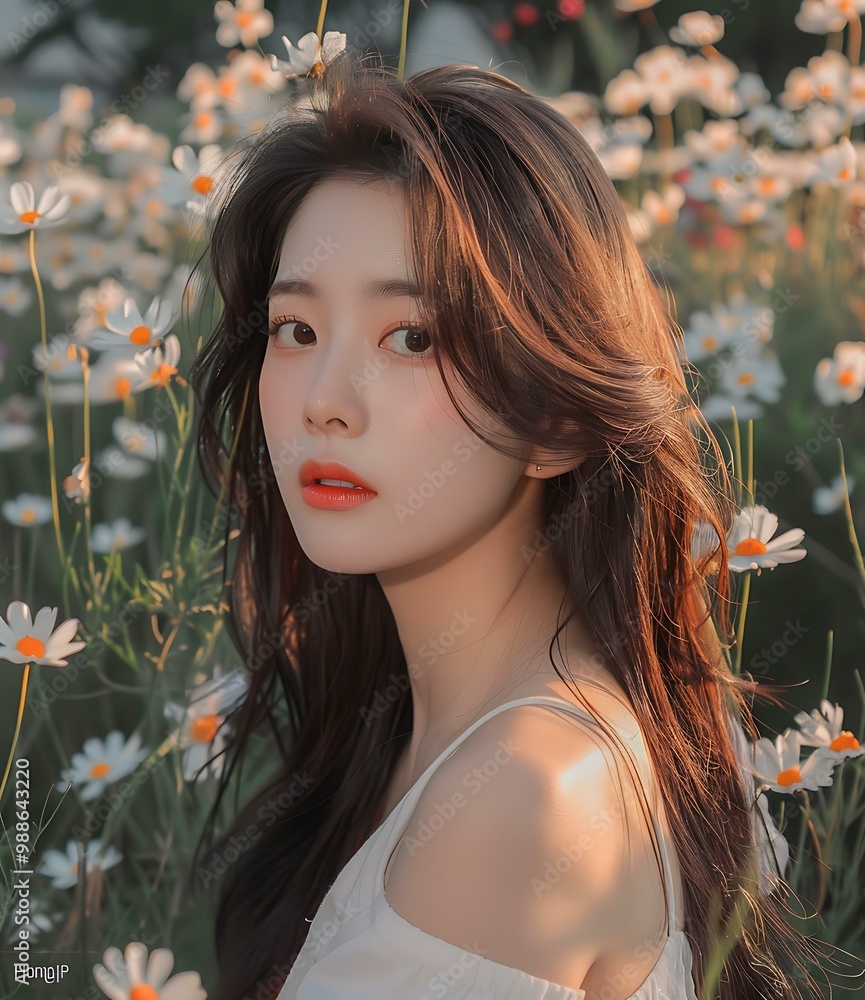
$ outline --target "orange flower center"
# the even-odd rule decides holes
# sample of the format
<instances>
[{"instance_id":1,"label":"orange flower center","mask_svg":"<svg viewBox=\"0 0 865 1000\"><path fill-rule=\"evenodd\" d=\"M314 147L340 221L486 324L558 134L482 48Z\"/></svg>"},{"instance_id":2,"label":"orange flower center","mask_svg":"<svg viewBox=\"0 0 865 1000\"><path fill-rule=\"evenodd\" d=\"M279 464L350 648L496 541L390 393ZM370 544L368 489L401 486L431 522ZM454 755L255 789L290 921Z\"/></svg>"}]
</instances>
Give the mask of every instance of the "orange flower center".
<instances>
[{"instance_id":1,"label":"orange flower center","mask_svg":"<svg viewBox=\"0 0 865 1000\"><path fill-rule=\"evenodd\" d=\"M106 763L99 763L92 766L90 770L90 774L92 778L100 778L107 774L110 770L110 766Z\"/></svg>"},{"instance_id":2,"label":"orange flower center","mask_svg":"<svg viewBox=\"0 0 865 1000\"><path fill-rule=\"evenodd\" d=\"M171 375L177 373L177 369L166 363L160 363L157 367L150 375L151 380L156 383L158 387L164 387Z\"/></svg>"},{"instance_id":3,"label":"orange flower center","mask_svg":"<svg viewBox=\"0 0 865 1000\"><path fill-rule=\"evenodd\" d=\"M21 638L16 645L16 649L24 656L35 658L40 658L44 656L45 651L45 647L42 641L37 638L28 635Z\"/></svg>"},{"instance_id":4,"label":"orange flower center","mask_svg":"<svg viewBox=\"0 0 865 1000\"><path fill-rule=\"evenodd\" d=\"M116 381L115 394L118 399L124 399L129 395L131 387L131 381L125 378L121 378Z\"/></svg>"},{"instance_id":5,"label":"orange flower center","mask_svg":"<svg viewBox=\"0 0 865 1000\"><path fill-rule=\"evenodd\" d=\"M24 523L30 524L35 521L35 511L32 509L28 509L23 511L19 519Z\"/></svg>"},{"instance_id":6,"label":"orange flower center","mask_svg":"<svg viewBox=\"0 0 865 1000\"><path fill-rule=\"evenodd\" d=\"M212 741L216 733L218 726L218 717L214 714L193 719L189 731L192 738L197 741L207 743Z\"/></svg>"},{"instance_id":7,"label":"orange flower center","mask_svg":"<svg viewBox=\"0 0 865 1000\"><path fill-rule=\"evenodd\" d=\"M19 221L25 223L30 224L34 223L36 219L40 216L40 213L34 210L33 211L23 212L19 217Z\"/></svg>"},{"instance_id":8,"label":"orange flower center","mask_svg":"<svg viewBox=\"0 0 865 1000\"><path fill-rule=\"evenodd\" d=\"M146 345L149 343L151 334L151 328L141 325L134 328L129 335L129 339L131 343L139 345Z\"/></svg>"},{"instance_id":9,"label":"orange flower center","mask_svg":"<svg viewBox=\"0 0 865 1000\"><path fill-rule=\"evenodd\" d=\"M750 537L744 539L738 543L734 551L735 555L753 555L764 554L767 550L765 545L757 538Z\"/></svg>"},{"instance_id":10,"label":"orange flower center","mask_svg":"<svg viewBox=\"0 0 865 1000\"><path fill-rule=\"evenodd\" d=\"M792 767L780 772L777 777L777 784L785 787L802 781L802 777L798 767Z\"/></svg>"},{"instance_id":11,"label":"orange flower center","mask_svg":"<svg viewBox=\"0 0 865 1000\"><path fill-rule=\"evenodd\" d=\"M738 376L737 381L740 385L745 385L749 384L755 380L752 374L748 372L743 372Z\"/></svg>"},{"instance_id":12,"label":"orange flower center","mask_svg":"<svg viewBox=\"0 0 865 1000\"><path fill-rule=\"evenodd\" d=\"M196 114L194 118L195 125L199 128L205 128L210 125L212 116L209 112L204 111Z\"/></svg>"},{"instance_id":13,"label":"orange flower center","mask_svg":"<svg viewBox=\"0 0 865 1000\"><path fill-rule=\"evenodd\" d=\"M712 336L708 336L704 338L703 344L704 348L710 350L715 348L717 344L716 338Z\"/></svg>"},{"instance_id":14,"label":"orange flower center","mask_svg":"<svg viewBox=\"0 0 865 1000\"><path fill-rule=\"evenodd\" d=\"M199 194L205 195L209 193L213 185L213 181L212 178L202 175L195 178L191 183L192 188Z\"/></svg>"},{"instance_id":15,"label":"orange flower center","mask_svg":"<svg viewBox=\"0 0 865 1000\"><path fill-rule=\"evenodd\" d=\"M243 28L248 27L252 22L253 18L251 12L238 12L236 15L236 23L238 27Z\"/></svg>"},{"instance_id":16,"label":"orange flower center","mask_svg":"<svg viewBox=\"0 0 865 1000\"><path fill-rule=\"evenodd\" d=\"M859 750L860 744L851 731L842 731L839 736L832 740L829 746L831 750L838 752L845 750Z\"/></svg>"},{"instance_id":17,"label":"orange flower center","mask_svg":"<svg viewBox=\"0 0 865 1000\"><path fill-rule=\"evenodd\" d=\"M848 386L854 383L854 373L852 369L846 369L838 374L837 380L840 385Z\"/></svg>"},{"instance_id":18,"label":"orange flower center","mask_svg":"<svg viewBox=\"0 0 865 1000\"><path fill-rule=\"evenodd\" d=\"M139 984L131 988L129 995L130 1000L159 1000L159 996L156 990L151 986L147 984Z\"/></svg>"},{"instance_id":19,"label":"orange flower center","mask_svg":"<svg viewBox=\"0 0 865 1000\"><path fill-rule=\"evenodd\" d=\"M225 77L219 84L218 88L220 96L230 98L236 93L237 87L237 81L232 77Z\"/></svg>"}]
</instances>

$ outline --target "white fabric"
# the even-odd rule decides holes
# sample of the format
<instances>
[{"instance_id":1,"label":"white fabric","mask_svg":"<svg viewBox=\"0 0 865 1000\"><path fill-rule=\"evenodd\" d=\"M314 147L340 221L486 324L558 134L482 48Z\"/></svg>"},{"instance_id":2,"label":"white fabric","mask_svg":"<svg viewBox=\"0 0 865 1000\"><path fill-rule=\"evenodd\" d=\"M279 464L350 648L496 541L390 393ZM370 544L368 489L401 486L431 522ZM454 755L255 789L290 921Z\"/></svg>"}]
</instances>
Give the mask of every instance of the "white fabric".
<instances>
[{"instance_id":1,"label":"white fabric","mask_svg":"<svg viewBox=\"0 0 865 1000\"><path fill-rule=\"evenodd\" d=\"M519 705L545 705L597 723L580 707L555 697L533 696L505 703L478 719L435 760L338 875L315 914L305 942L276 1000L432 1000L438 998L469 1000L585 1000L587 992L551 982L491 960L433 936L405 921L390 907L383 890L386 866L410 819L423 790L435 770L471 732L500 712ZM692 953L679 919L678 895L672 881L667 842L652 811L652 820L659 845L670 906L669 935L655 967L629 1000L698 1000L692 974Z\"/></svg>"}]
</instances>

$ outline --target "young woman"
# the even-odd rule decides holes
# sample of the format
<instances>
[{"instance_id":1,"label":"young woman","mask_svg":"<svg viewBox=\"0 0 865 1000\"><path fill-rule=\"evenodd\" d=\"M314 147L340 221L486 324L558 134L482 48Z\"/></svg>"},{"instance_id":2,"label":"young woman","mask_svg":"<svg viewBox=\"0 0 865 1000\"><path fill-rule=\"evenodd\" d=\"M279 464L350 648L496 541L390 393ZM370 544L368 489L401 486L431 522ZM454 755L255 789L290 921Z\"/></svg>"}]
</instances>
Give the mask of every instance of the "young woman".
<instances>
[{"instance_id":1,"label":"young woman","mask_svg":"<svg viewBox=\"0 0 865 1000\"><path fill-rule=\"evenodd\" d=\"M310 101L290 106L238 150L213 223L210 260L225 311L190 373L202 406L201 453L237 520L229 625L251 672L250 697L236 716L225 784L261 728L273 736L274 769L215 846L211 858L228 859L217 917L218 981L211 1000L467 997L530 1000L696 1000L723 949L719 992L724 1000L804 997L812 981L799 966L806 941L789 929L778 898L754 877L756 814L732 736L756 686L730 675L717 635L728 635L726 534L736 510L717 443L688 392L679 329L664 306L631 236L617 192L577 128L544 102L497 74L462 65L433 69L402 81L381 65L336 61L314 85ZM699 522L715 530L721 545L694 559ZM722 935L745 900L743 935Z\"/></svg>"}]
</instances>

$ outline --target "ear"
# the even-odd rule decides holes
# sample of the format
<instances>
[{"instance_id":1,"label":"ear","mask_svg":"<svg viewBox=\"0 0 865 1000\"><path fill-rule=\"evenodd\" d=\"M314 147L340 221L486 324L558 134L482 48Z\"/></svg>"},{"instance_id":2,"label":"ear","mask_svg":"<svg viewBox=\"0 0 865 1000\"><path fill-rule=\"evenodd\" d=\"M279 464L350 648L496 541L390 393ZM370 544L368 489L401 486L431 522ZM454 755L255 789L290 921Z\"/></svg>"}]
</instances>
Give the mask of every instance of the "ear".
<instances>
[{"instance_id":1,"label":"ear","mask_svg":"<svg viewBox=\"0 0 865 1000\"><path fill-rule=\"evenodd\" d=\"M535 444L530 453L523 473L533 478L546 479L571 471L579 466L587 457L585 453L577 457L563 457L562 453L539 444ZM556 422L559 428L567 426L570 431L576 432L580 429L571 420L561 419ZM542 433L550 428L554 422L548 417L541 421L540 429Z\"/></svg>"}]
</instances>

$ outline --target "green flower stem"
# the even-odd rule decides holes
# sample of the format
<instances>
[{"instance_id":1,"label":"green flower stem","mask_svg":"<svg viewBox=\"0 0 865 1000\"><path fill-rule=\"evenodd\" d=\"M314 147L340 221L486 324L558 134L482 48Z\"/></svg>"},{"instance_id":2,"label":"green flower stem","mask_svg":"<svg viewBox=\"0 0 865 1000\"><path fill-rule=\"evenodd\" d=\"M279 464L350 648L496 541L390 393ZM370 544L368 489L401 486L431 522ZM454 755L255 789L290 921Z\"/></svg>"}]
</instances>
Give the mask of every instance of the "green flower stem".
<instances>
[{"instance_id":1,"label":"green flower stem","mask_svg":"<svg viewBox=\"0 0 865 1000\"><path fill-rule=\"evenodd\" d=\"M753 571L748 570L743 584L742 595L742 601L736 628L736 651L734 672L737 676L741 676L741 663L743 647L743 638L749 595L751 578Z\"/></svg>"},{"instance_id":2,"label":"green flower stem","mask_svg":"<svg viewBox=\"0 0 865 1000\"><path fill-rule=\"evenodd\" d=\"M26 693L30 670L32 664L29 662L25 665L25 669L22 678L21 689L16 723L10 751L2 781L0 784L0 802L1 802L11 768L14 757L22 721L26 699Z\"/></svg>"},{"instance_id":3,"label":"green flower stem","mask_svg":"<svg viewBox=\"0 0 865 1000\"><path fill-rule=\"evenodd\" d=\"M49 473L55 530L61 566L65 563L65 559L60 526L56 473L54 434L50 397L50 380L48 374L47 324L44 295L36 261L35 248L35 229L31 229L29 244L30 261L39 304L41 337L46 365L44 377L48 442L50 466Z\"/></svg>"},{"instance_id":4,"label":"green flower stem","mask_svg":"<svg viewBox=\"0 0 865 1000\"><path fill-rule=\"evenodd\" d=\"M839 437L837 441L839 451L840 471L844 486L844 502L845 514L848 526L848 533L853 550L855 563L863 583L865 586L865 564L856 534L849 495L849 490L845 467L843 445Z\"/></svg>"},{"instance_id":5,"label":"green flower stem","mask_svg":"<svg viewBox=\"0 0 865 1000\"><path fill-rule=\"evenodd\" d=\"M401 29L400 55L398 66L398 80L404 81L404 73L405 57L407 45L407 29L410 0L404 0L403 7L403 13Z\"/></svg>"},{"instance_id":6,"label":"green flower stem","mask_svg":"<svg viewBox=\"0 0 865 1000\"><path fill-rule=\"evenodd\" d=\"M830 628L827 635L827 653L823 687L821 695L821 699L827 699L828 695L831 671L834 633Z\"/></svg>"},{"instance_id":7,"label":"green flower stem","mask_svg":"<svg viewBox=\"0 0 865 1000\"><path fill-rule=\"evenodd\" d=\"M736 414L735 406L731 406L733 417L733 431L734 451L733 455L734 469L734 477L737 483L738 491L740 495L739 504L742 505L741 494L741 488L743 484L743 472L741 446L741 438L737 413Z\"/></svg>"},{"instance_id":8,"label":"green flower stem","mask_svg":"<svg viewBox=\"0 0 865 1000\"><path fill-rule=\"evenodd\" d=\"M92 522L92 515L90 495L90 468L91 446L90 421L90 367L88 361L88 352L87 348L81 348L81 357L84 386L84 456L87 484L87 495L85 499L85 540L88 564L94 599L97 592L97 585L94 561L91 542ZM100 594L100 600L95 602L100 609L102 603Z\"/></svg>"},{"instance_id":9,"label":"green flower stem","mask_svg":"<svg viewBox=\"0 0 865 1000\"><path fill-rule=\"evenodd\" d=\"M327 5L327 0L322 0L316 31L320 43L322 37L323 25L324 23Z\"/></svg>"}]
</instances>

